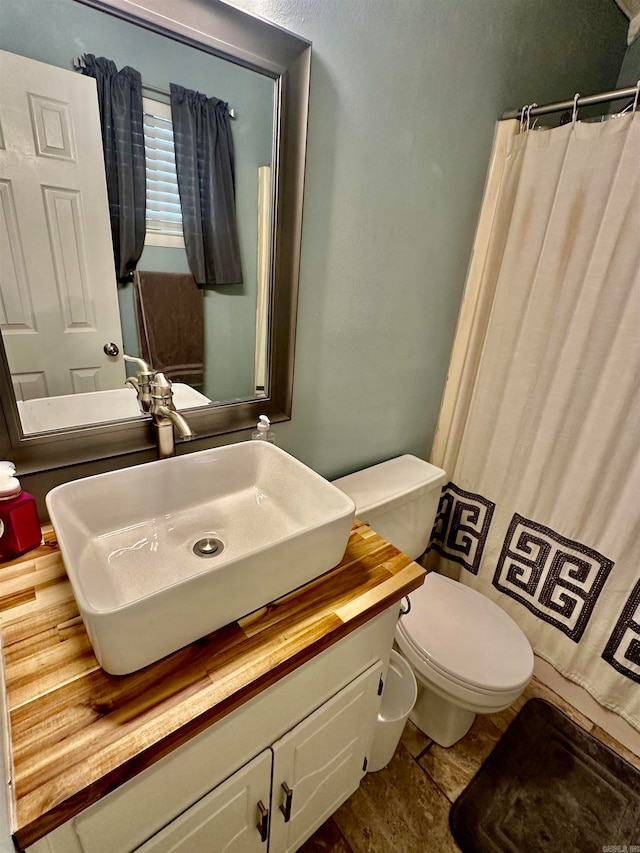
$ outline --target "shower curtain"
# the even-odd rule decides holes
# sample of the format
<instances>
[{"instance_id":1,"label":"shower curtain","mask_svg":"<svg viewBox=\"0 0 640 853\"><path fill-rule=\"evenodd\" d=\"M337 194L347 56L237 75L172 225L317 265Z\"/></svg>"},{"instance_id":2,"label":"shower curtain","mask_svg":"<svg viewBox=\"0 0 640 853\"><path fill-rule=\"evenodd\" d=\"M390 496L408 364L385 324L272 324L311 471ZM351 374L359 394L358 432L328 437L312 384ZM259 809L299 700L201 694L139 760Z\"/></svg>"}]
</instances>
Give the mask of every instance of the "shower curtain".
<instances>
[{"instance_id":1,"label":"shower curtain","mask_svg":"<svg viewBox=\"0 0 640 853\"><path fill-rule=\"evenodd\" d=\"M640 139L639 112L596 123L578 121L550 130L518 131L518 122L500 123L431 461L447 470L450 482L443 489L431 545L438 569L481 591L505 609L523 629L537 654L640 730Z\"/></svg>"}]
</instances>

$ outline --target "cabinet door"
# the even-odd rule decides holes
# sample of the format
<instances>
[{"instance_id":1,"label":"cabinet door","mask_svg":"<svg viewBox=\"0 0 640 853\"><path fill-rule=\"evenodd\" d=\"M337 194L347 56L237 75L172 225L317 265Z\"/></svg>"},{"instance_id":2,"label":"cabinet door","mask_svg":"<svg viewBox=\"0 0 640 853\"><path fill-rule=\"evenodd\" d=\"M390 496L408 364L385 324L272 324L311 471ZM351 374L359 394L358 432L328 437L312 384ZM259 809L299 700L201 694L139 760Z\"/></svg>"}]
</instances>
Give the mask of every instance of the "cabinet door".
<instances>
[{"instance_id":1,"label":"cabinet door","mask_svg":"<svg viewBox=\"0 0 640 853\"><path fill-rule=\"evenodd\" d=\"M264 811L269 808L272 753L267 749L217 787L137 849L137 853L231 853L267 853L268 815Z\"/></svg>"},{"instance_id":2,"label":"cabinet door","mask_svg":"<svg viewBox=\"0 0 640 853\"><path fill-rule=\"evenodd\" d=\"M370 748L379 706L378 688L382 669L382 664L375 664L347 686L273 745L274 762L270 853L283 853L296 850L358 787L364 774L364 760Z\"/></svg>"}]
</instances>

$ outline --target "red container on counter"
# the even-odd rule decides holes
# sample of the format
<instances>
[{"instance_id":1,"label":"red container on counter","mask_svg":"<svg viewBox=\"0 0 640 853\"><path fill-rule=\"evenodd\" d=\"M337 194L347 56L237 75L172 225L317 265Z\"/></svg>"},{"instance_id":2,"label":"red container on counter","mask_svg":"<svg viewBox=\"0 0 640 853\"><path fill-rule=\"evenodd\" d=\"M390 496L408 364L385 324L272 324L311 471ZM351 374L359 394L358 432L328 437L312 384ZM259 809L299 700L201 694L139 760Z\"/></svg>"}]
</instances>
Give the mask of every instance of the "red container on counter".
<instances>
[{"instance_id":1,"label":"red container on counter","mask_svg":"<svg viewBox=\"0 0 640 853\"><path fill-rule=\"evenodd\" d=\"M19 480L15 476L15 466L10 462L0 462L0 560L4 561L12 559L38 546L42 540L40 524L35 500L32 495L22 490Z\"/></svg>"}]
</instances>

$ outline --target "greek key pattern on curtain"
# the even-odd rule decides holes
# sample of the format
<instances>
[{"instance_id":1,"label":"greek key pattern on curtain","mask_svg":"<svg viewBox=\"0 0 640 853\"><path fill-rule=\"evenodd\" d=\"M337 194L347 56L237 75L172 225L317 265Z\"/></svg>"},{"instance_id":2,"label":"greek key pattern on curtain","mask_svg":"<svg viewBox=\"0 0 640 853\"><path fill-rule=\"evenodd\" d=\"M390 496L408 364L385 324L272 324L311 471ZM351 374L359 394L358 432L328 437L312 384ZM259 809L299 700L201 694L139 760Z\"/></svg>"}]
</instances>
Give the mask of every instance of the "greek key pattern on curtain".
<instances>
[{"instance_id":1,"label":"greek key pattern on curtain","mask_svg":"<svg viewBox=\"0 0 640 853\"><path fill-rule=\"evenodd\" d=\"M640 730L640 480L640 113L595 123L585 122L515 135L514 123L498 132L499 154L494 156L478 232L485 230L485 252L474 252L432 459L452 480L443 491L431 547L438 555L439 569L449 574L459 568L461 580L499 603L524 630L537 654Z\"/></svg>"},{"instance_id":2,"label":"greek key pattern on curtain","mask_svg":"<svg viewBox=\"0 0 640 853\"><path fill-rule=\"evenodd\" d=\"M515 513L512 519L504 541L493 581L496 588L520 602L539 618L554 626L576 642L581 639L597 600L614 563L594 550L576 541L567 539L549 528L522 517Z\"/></svg>"},{"instance_id":3,"label":"greek key pattern on curtain","mask_svg":"<svg viewBox=\"0 0 640 853\"><path fill-rule=\"evenodd\" d=\"M443 489L431 538L430 548L437 551L444 557L461 565L475 576L478 572L484 547L490 526L495 504L480 495L470 493L460 489L452 483L448 483Z\"/></svg>"},{"instance_id":4,"label":"greek key pattern on curtain","mask_svg":"<svg viewBox=\"0 0 640 853\"><path fill-rule=\"evenodd\" d=\"M576 541L569 540L550 529L515 513L505 536L492 582L495 588L519 602L540 619L560 630L575 642L579 643L614 563L596 551ZM451 482L443 487L429 548L448 560L459 564L472 574L477 576L495 505L482 496L461 490ZM630 595L601 656L621 674L640 683L640 579Z\"/></svg>"},{"instance_id":5,"label":"greek key pattern on curtain","mask_svg":"<svg viewBox=\"0 0 640 853\"><path fill-rule=\"evenodd\" d=\"M640 683L640 579L632 591L602 656L607 662L622 674Z\"/></svg>"}]
</instances>

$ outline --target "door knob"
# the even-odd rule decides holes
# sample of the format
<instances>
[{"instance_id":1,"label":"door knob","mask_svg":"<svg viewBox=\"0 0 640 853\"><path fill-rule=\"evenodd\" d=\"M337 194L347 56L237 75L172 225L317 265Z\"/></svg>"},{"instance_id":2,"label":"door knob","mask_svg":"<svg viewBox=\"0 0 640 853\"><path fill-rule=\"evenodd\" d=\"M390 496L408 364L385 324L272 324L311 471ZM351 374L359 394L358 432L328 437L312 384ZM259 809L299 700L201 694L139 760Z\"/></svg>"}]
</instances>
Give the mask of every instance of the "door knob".
<instances>
[{"instance_id":1,"label":"door knob","mask_svg":"<svg viewBox=\"0 0 640 853\"><path fill-rule=\"evenodd\" d=\"M104 345L103 349L106 355L113 357L118 356L120 351L118 346L115 343L111 342Z\"/></svg>"}]
</instances>

